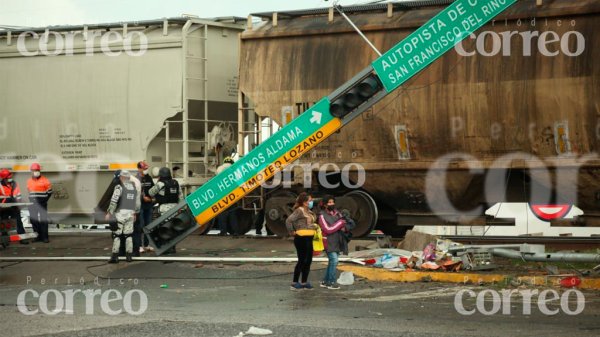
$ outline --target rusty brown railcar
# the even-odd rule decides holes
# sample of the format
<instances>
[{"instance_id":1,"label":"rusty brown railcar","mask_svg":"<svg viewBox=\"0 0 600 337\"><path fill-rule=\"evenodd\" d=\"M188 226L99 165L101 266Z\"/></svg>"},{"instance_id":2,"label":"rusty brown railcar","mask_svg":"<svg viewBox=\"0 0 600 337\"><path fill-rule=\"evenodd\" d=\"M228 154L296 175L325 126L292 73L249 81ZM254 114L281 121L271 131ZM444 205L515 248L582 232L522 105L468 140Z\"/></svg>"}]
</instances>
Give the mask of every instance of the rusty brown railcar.
<instances>
[{"instance_id":1,"label":"rusty brown railcar","mask_svg":"<svg viewBox=\"0 0 600 337\"><path fill-rule=\"evenodd\" d=\"M404 230L397 225L432 224L481 224L489 221L481 211L476 217L462 218L456 210L485 209L496 202L517 201L576 204L586 215L576 221L592 226L597 223L600 194L598 149L600 145L600 0L527 0L518 2L430 66L323 143L301 161L338 164L357 163L365 167L366 179L360 191L324 190L315 184L316 194L332 193L347 196L341 200L361 219L361 235L378 223L385 231L398 234ZM263 23L241 34L240 89L259 116L268 117L282 125L282 109L298 113L336 88L378 57L341 16L329 9L253 14L263 18ZM417 1L413 2L347 7L343 9L379 50L386 51L411 33L444 8L450 1ZM267 223L278 233L294 191L272 193L267 203ZM432 187L440 193L427 193L427 177ZM364 204L377 203L378 210L366 209ZM445 194L452 205L444 203Z\"/></svg>"}]
</instances>

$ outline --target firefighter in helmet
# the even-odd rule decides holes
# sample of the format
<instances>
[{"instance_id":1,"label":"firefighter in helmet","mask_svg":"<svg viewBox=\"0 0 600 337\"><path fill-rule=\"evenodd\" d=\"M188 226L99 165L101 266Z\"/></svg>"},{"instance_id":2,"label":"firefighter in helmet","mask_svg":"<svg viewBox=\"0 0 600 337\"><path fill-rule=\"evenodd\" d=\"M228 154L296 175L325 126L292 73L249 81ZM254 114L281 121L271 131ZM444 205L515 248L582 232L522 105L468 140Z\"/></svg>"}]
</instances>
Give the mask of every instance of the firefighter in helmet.
<instances>
[{"instance_id":1,"label":"firefighter in helmet","mask_svg":"<svg viewBox=\"0 0 600 337\"><path fill-rule=\"evenodd\" d=\"M114 188L109 207L105 218L108 222L113 215L117 221L117 228L112 233L113 241L112 254L109 263L118 263L118 259L119 249L121 245L121 240L125 239L126 262L132 262L133 245L132 238L134 228L135 214L139 211L140 205L140 199L136 187L131 180L131 173L128 171L121 171L117 173L119 183Z\"/></svg>"}]
</instances>

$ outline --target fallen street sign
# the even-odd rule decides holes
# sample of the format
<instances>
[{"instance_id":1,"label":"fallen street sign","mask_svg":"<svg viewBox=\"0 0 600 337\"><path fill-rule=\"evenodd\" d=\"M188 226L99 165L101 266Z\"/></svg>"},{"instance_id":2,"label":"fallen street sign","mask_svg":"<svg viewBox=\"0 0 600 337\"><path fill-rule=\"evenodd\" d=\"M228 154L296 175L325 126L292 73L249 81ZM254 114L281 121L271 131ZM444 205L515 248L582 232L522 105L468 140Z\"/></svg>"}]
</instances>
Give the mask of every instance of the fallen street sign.
<instances>
[{"instance_id":1,"label":"fallen street sign","mask_svg":"<svg viewBox=\"0 0 600 337\"><path fill-rule=\"evenodd\" d=\"M187 197L186 201L196 220L201 226L256 188L328 137L342 126L341 120L332 116L329 112L330 104L329 100L326 96L318 102L231 166L209 181Z\"/></svg>"},{"instance_id":2,"label":"fallen street sign","mask_svg":"<svg viewBox=\"0 0 600 337\"><path fill-rule=\"evenodd\" d=\"M435 16L425 24L373 62L372 65L388 93L399 87L403 83L422 70L469 35L517 1L515 0L457 0Z\"/></svg>"},{"instance_id":3,"label":"fallen street sign","mask_svg":"<svg viewBox=\"0 0 600 337\"><path fill-rule=\"evenodd\" d=\"M331 115L329 98L325 97L230 167L209 181L187 197L186 201L198 224L203 225L263 183L341 128L342 120ZM372 63L373 69L382 82L388 94L446 52L505 9L516 2L516 0L458 0L439 13L425 24Z\"/></svg>"}]
</instances>

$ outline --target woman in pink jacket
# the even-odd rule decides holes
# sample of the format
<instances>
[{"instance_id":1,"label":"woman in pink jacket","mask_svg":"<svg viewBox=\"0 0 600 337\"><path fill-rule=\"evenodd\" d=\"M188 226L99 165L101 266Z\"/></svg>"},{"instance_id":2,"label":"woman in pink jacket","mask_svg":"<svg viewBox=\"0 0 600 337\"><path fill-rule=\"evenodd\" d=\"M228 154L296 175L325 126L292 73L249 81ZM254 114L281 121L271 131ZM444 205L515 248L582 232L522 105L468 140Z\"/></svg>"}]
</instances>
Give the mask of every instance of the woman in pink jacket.
<instances>
[{"instance_id":1,"label":"woman in pink jacket","mask_svg":"<svg viewBox=\"0 0 600 337\"><path fill-rule=\"evenodd\" d=\"M341 289L336 283L336 270L340 253L344 251L344 247L347 247L346 243L346 239L343 233L346 229L346 221L341 213L335 207L335 198L332 196L326 196L322 199L323 207L318 217L318 223L321 228L323 235L323 240L328 259L328 265L324 278L320 283L320 287L331 289Z\"/></svg>"}]
</instances>

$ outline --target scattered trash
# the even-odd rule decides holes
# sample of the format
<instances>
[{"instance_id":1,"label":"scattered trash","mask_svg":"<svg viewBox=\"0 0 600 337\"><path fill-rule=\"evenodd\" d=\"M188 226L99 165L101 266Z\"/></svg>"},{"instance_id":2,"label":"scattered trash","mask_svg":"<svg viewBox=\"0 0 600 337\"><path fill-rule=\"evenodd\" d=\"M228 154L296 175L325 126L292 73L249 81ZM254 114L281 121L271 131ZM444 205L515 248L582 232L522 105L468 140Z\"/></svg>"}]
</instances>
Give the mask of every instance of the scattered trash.
<instances>
[{"instance_id":1,"label":"scattered trash","mask_svg":"<svg viewBox=\"0 0 600 337\"><path fill-rule=\"evenodd\" d=\"M165 289L169 287L168 284L161 284L160 287L161 288Z\"/></svg>"},{"instance_id":2,"label":"scattered trash","mask_svg":"<svg viewBox=\"0 0 600 337\"><path fill-rule=\"evenodd\" d=\"M398 256L394 256L389 254L385 254L381 259L381 266L386 269L393 269L398 267L400 262L400 258Z\"/></svg>"},{"instance_id":3,"label":"scattered trash","mask_svg":"<svg viewBox=\"0 0 600 337\"><path fill-rule=\"evenodd\" d=\"M270 330L252 326L244 333L245 332L241 332L236 336L234 337L242 337L246 335L270 335L274 333Z\"/></svg>"},{"instance_id":4,"label":"scattered trash","mask_svg":"<svg viewBox=\"0 0 600 337\"><path fill-rule=\"evenodd\" d=\"M434 261L436 260L435 245L432 243L430 243L424 248L423 253L423 260L426 261Z\"/></svg>"},{"instance_id":5,"label":"scattered trash","mask_svg":"<svg viewBox=\"0 0 600 337\"><path fill-rule=\"evenodd\" d=\"M452 248L458 247L462 247L463 245L459 243L457 243L447 239L443 240L439 238L436 242L436 250L442 252L447 252Z\"/></svg>"},{"instance_id":6,"label":"scattered trash","mask_svg":"<svg viewBox=\"0 0 600 337\"><path fill-rule=\"evenodd\" d=\"M474 271L481 270L491 270L497 268L497 266L493 264L493 255L489 249L474 249L470 248L465 251L457 254L461 257L465 269Z\"/></svg>"},{"instance_id":7,"label":"scattered trash","mask_svg":"<svg viewBox=\"0 0 600 337\"><path fill-rule=\"evenodd\" d=\"M348 256L351 258L359 259L362 258L366 259L379 257L388 254L397 256L401 256L410 257L413 252L401 249L372 249L370 250L363 250L349 253Z\"/></svg>"},{"instance_id":8,"label":"scattered trash","mask_svg":"<svg viewBox=\"0 0 600 337\"><path fill-rule=\"evenodd\" d=\"M430 235L417 232L413 232L410 236L408 234L405 247L414 247L415 251L409 251L402 249L376 249L353 252L348 255L352 258L357 259L362 258L365 265L369 265L378 268L382 268L394 271L402 271L415 269L432 270L437 270L449 272L455 272L460 271L463 266L463 260L459 257L453 256L452 252L462 250L463 245L449 240L438 239ZM491 269L494 267L488 260L481 263ZM478 262L474 262L468 265L478 265ZM418 243L424 243L419 248ZM466 261L474 260L471 256L471 259ZM426 239L430 241L425 242Z\"/></svg>"},{"instance_id":9,"label":"scattered trash","mask_svg":"<svg viewBox=\"0 0 600 337\"><path fill-rule=\"evenodd\" d=\"M348 271L345 271L341 273L339 279L338 277L337 283L341 285L353 285L354 283L354 277L353 273Z\"/></svg>"},{"instance_id":10,"label":"scattered trash","mask_svg":"<svg viewBox=\"0 0 600 337\"><path fill-rule=\"evenodd\" d=\"M439 266L445 271L450 271L455 272L459 271L462 265L462 261L460 259L456 260L453 258L450 259L445 261Z\"/></svg>"},{"instance_id":11,"label":"scattered trash","mask_svg":"<svg viewBox=\"0 0 600 337\"><path fill-rule=\"evenodd\" d=\"M377 244L379 248L393 248L392 240L392 237L387 235L383 237L377 237L376 240Z\"/></svg>"},{"instance_id":12,"label":"scattered trash","mask_svg":"<svg viewBox=\"0 0 600 337\"><path fill-rule=\"evenodd\" d=\"M421 269L431 270L435 270L440 269L440 266L436 264L437 263L430 261L428 261L421 264Z\"/></svg>"}]
</instances>

